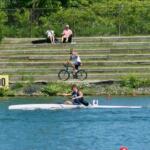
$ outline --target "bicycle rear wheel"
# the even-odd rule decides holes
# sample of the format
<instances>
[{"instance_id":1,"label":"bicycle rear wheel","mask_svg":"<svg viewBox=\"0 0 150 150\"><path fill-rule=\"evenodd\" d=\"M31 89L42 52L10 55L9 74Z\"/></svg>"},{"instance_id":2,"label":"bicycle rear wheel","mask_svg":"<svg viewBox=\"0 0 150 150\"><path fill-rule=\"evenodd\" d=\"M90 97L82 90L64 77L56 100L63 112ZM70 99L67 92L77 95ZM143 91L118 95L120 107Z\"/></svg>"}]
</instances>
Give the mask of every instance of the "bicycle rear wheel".
<instances>
[{"instance_id":1,"label":"bicycle rear wheel","mask_svg":"<svg viewBox=\"0 0 150 150\"><path fill-rule=\"evenodd\" d=\"M58 77L59 79L64 81L69 79L70 77L70 73L66 70L60 70L58 74Z\"/></svg>"},{"instance_id":2,"label":"bicycle rear wheel","mask_svg":"<svg viewBox=\"0 0 150 150\"><path fill-rule=\"evenodd\" d=\"M87 78L87 72L84 70L79 70L77 73L77 79L82 80L88 79Z\"/></svg>"}]
</instances>

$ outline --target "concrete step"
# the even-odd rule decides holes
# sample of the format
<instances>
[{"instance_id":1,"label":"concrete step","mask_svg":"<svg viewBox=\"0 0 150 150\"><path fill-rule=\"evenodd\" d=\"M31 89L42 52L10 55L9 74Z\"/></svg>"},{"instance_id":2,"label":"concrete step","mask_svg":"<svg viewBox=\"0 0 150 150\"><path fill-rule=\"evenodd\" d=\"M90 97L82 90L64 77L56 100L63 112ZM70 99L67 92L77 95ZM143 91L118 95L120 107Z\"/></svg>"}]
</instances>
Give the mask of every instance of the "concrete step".
<instances>
[{"instance_id":1,"label":"concrete step","mask_svg":"<svg viewBox=\"0 0 150 150\"><path fill-rule=\"evenodd\" d=\"M94 84L98 83L96 84L100 83L103 83L116 81L116 82L118 81L114 79L110 80L107 80L103 79L105 80L101 79L102 80L98 79L94 79L96 80L92 79L93 80L88 79L82 81L73 79L70 79L66 81L57 80L49 81L52 82L56 83L54 82L62 83L66 83L66 82L71 84L75 84L80 83L85 84L89 83L93 84L96 83ZM19 83L23 83L21 84L25 83L28 83L28 81L16 80L18 81L11 81L10 84ZM34 83L41 83L41 82L45 83L45 81L41 80L34 80Z\"/></svg>"},{"instance_id":2,"label":"concrete step","mask_svg":"<svg viewBox=\"0 0 150 150\"><path fill-rule=\"evenodd\" d=\"M6 62L7 60L8 62L13 61L21 61L19 60L24 61L30 61L28 60L32 61L36 60L39 61L43 60L44 61L50 61L48 60L55 61L60 61L58 60L65 62L63 61L69 60L69 57L71 56L65 55L67 56L62 55L58 56L53 56L49 55L48 57L48 55L42 56L44 55L39 56L41 55L35 55L37 56L33 55L20 56L16 55L18 56L0 56L0 61L3 61L4 58ZM81 58L85 58L82 60L104 60L108 59L108 58L107 54L105 57L105 55L95 56L82 56L81 54Z\"/></svg>"},{"instance_id":3,"label":"concrete step","mask_svg":"<svg viewBox=\"0 0 150 150\"><path fill-rule=\"evenodd\" d=\"M73 38L73 42L126 42L130 41L131 42L135 42L150 41L150 36L116 36L106 37L102 37L98 36L100 37L75 37ZM3 41L3 43L7 43L8 45L8 43L12 44L17 43L29 43L33 41L34 40L39 40L41 39L42 40L46 38L4 38ZM61 38L57 38L60 40L61 40Z\"/></svg>"},{"instance_id":4,"label":"concrete step","mask_svg":"<svg viewBox=\"0 0 150 150\"><path fill-rule=\"evenodd\" d=\"M137 57L114 57L104 56L98 57L94 56L96 57L92 57L84 58L86 57L82 58L81 56L82 63L85 65L91 66L95 64L95 65L104 63L105 64L112 63L110 62L117 64L124 63L128 64L126 63L132 63L133 60L133 63L139 64L141 62L150 62L150 57L141 57L143 58ZM13 59L15 58L6 58L8 59L4 58L0 59L0 64L1 62L4 63L2 62L9 63L18 63L23 62L32 63L36 62L37 63L52 63L51 65L55 64L56 62L56 66L59 62L59 64L63 64L69 60L69 58L68 57L62 58L56 58L48 57L46 58L41 56L41 58L35 57L28 57L20 58L20 57ZM122 61L122 59L125 59L125 61Z\"/></svg>"},{"instance_id":5,"label":"concrete step","mask_svg":"<svg viewBox=\"0 0 150 150\"><path fill-rule=\"evenodd\" d=\"M49 55L56 56L60 55L64 56L62 55L68 55L69 57L70 53L70 50L0 50L0 55L2 56L17 55L29 55L27 56L32 55ZM94 54L107 54L111 51L107 49L100 49L98 50L78 50L78 51L80 55L89 54L89 55Z\"/></svg>"},{"instance_id":6,"label":"concrete step","mask_svg":"<svg viewBox=\"0 0 150 150\"><path fill-rule=\"evenodd\" d=\"M114 54L121 53L125 54L123 53L134 54L150 54L150 48L146 48L142 47L143 48L138 47L132 48L127 48L123 47L119 48L99 48L101 47L96 48L92 48L88 47L87 49L85 48L80 49L80 48L76 50L80 53L78 54L103 54L107 53ZM40 48L30 49L13 49L9 48L11 49L4 49L6 50L2 49L0 51L0 55L6 54L10 55L8 54L18 54L22 55L27 54L33 55L34 54L47 54L52 55L65 54L69 54L70 52L69 48L54 49L50 48L49 49L45 48L41 49Z\"/></svg>"},{"instance_id":7,"label":"concrete step","mask_svg":"<svg viewBox=\"0 0 150 150\"><path fill-rule=\"evenodd\" d=\"M88 41L93 42L130 42L128 41L133 42L145 42L145 41L149 42L150 40L150 36L113 36L109 37L76 37L75 36L74 41L79 42L90 42Z\"/></svg>"},{"instance_id":8,"label":"concrete step","mask_svg":"<svg viewBox=\"0 0 150 150\"><path fill-rule=\"evenodd\" d=\"M8 46L14 45L19 46L23 45L21 46L31 46L29 45L36 46L54 46L52 47L56 46L71 45L93 45L97 44L106 45L116 45L114 46L119 45L117 46L124 45L149 45L150 40L148 41L135 41L137 42L129 41L119 41L121 42L115 41L109 41L105 42L101 41L82 41L84 42L80 41L76 42L77 41L70 43L55 43L57 44L45 43L33 44L32 42L28 42L16 43L12 41L11 43L7 43L2 41L1 44L1 46L5 46L10 45Z\"/></svg>"},{"instance_id":9,"label":"concrete step","mask_svg":"<svg viewBox=\"0 0 150 150\"><path fill-rule=\"evenodd\" d=\"M55 80L56 82L57 80L60 81L58 78L56 74L50 74L48 75L15 75L10 76L10 82L25 81L29 81L36 82L34 81L38 82L36 81L43 82L50 82ZM88 74L88 76L87 80L94 80L92 79L97 80L120 80L121 78L122 77L129 74L125 73L117 73L115 74L100 74L96 75L96 74L91 75L93 74ZM135 73L137 74L133 74L142 78L148 78L150 77L150 73ZM74 81L78 81L80 80L76 80ZM71 80L73 79L71 78L70 78Z\"/></svg>"},{"instance_id":10,"label":"concrete step","mask_svg":"<svg viewBox=\"0 0 150 150\"><path fill-rule=\"evenodd\" d=\"M7 68L5 69L0 69L0 74L7 74L11 75L14 74L12 75L19 74L17 75L22 74L33 74L31 75L36 74L56 74L62 69L64 68L15 68L17 69L11 68ZM122 67L124 68L118 67L114 68L113 66L113 68L109 67L103 68L81 68L84 69L89 73L93 74L96 73L96 74L99 73L139 73L141 72L150 73L150 66L148 67L142 67L144 68L138 67ZM69 70L72 72L72 69Z\"/></svg>"},{"instance_id":11,"label":"concrete step","mask_svg":"<svg viewBox=\"0 0 150 150\"><path fill-rule=\"evenodd\" d=\"M4 54L2 55L0 55L0 61L4 61L3 60L10 62L11 61L35 61L33 60L42 61L40 60L47 61L49 60L54 61L52 60L56 61L58 60L63 61L68 60L70 56L68 54L66 55L44 55L46 54L42 55L43 54L39 55L38 54L36 55L25 55L27 54L21 55L14 55L8 54L10 55ZM80 56L82 59L83 60L87 60L85 61L92 60L122 60L122 59L129 60L146 60L150 59L150 54L109 54L101 55L97 54L93 55L94 54L90 55L92 54L85 55L81 54Z\"/></svg>"},{"instance_id":12,"label":"concrete step","mask_svg":"<svg viewBox=\"0 0 150 150\"><path fill-rule=\"evenodd\" d=\"M142 67L142 65L145 66L149 66L150 64L150 60L141 60L133 61L123 60L121 61L84 61L83 66L126 66L130 65L135 66L141 65ZM22 62L24 61L20 62L20 61L18 62L0 62L0 67L5 66L5 67L16 66L33 66L31 67L40 66L44 66L46 67L55 65L53 66L57 67L58 66L62 66L62 65L65 61L60 62L62 61L55 62L53 61L45 62L47 61L32 61Z\"/></svg>"},{"instance_id":13,"label":"concrete step","mask_svg":"<svg viewBox=\"0 0 150 150\"><path fill-rule=\"evenodd\" d=\"M101 66L92 66L84 65L80 67L80 69L84 69L93 71L94 70L129 70L127 69L132 70L132 69L135 70L150 69L150 66L142 66L144 65L134 66L131 65L127 66L113 66L115 67L109 66L111 67L107 66L109 67ZM8 66L7 68L3 66L2 65L0 70L3 71L10 71L8 70L12 71L11 70L15 72L15 71L20 70L26 70L24 71L32 70L30 71L39 70L56 70L65 69L63 65L60 65L56 67L57 66L51 65L53 66L40 66L42 67L36 66L35 67L29 66L10 66L10 67ZM73 68L69 67L69 70Z\"/></svg>"},{"instance_id":14,"label":"concrete step","mask_svg":"<svg viewBox=\"0 0 150 150\"><path fill-rule=\"evenodd\" d=\"M11 44L7 43L3 43L3 41L0 45L2 47L6 47L8 46L9 47L11 46L16 47L14 46L19 47L44 47L42 46L47 47L58 47L62 46L61 47L65 46L76 45L93 45L91 46L96 45L105 45L103 46L108 45L112 45L114 44L115 46L115 43L118 44L115 42L94 42L96 43L91 42L87 42L87 43L82 42L76 43L78 42L66 43L55 43L57 44L45 43L34 44L30 43L9 43ZM143 42L146 44L149 42ZM126 45L126 42L125 43Z\"/></svg>"},{"instance_id":15,"label":"concrete step","mask_svg":"<svg viewBox=\"0 0 150 150\"><path fill-rule=\"evenodd\" d=\"M110 52L109 50L110 54L150 54L150 48L143 48L145 47L141 48L137 47L139 48L131 48L125 49L127 48L123 48L119 49L121 48L117 49L118 48L114 49L116 48L110 49Z\"/></svg>"},{"instance_id":16,"label":"concrete step","mask_svg":"<svg viewBox=\"0 0 150 150\"><path fill-rule=\"evenodd\" d=\"M117 42L97 43L89 42L87 43L83 43L67 44L54 44L56 45L48 44L29 44L31 43L27 44L2 44L0 45L0 49L10 49L8 48L15 49L19 49L40 48L50 48L57 49L74 47L75 48L90 48L88 47L93 48L118 48L125 47L126 49L130 48L134 48L138 47L143 48L150 48L150 42Z\"/></svg>"},{"instance_id":17,"label":"concrete step","mask_svg":"<svg viewBox=\"0 0 150 150\"><path fill-rule=\"evenodd\" d=\"M32 40L37 40L35 39L26 38L24 39L4 39L0 47L0 72L1 74L5 73L10 75L11 81L12 82L33 80L40 81L57 81L58 79L57 74L62 67L63 70L63 64L69 57L69 49L73 48L77 49L80 55L83 62L82 68L87 70L88 74L88 80L119 80L123 76L128 74L133 73L143 78L150 78L150 36L136 36L134 37L75 37L72 44L58 44L54 45L48 44L31 44Z\"/></svg>"}]
</instances>

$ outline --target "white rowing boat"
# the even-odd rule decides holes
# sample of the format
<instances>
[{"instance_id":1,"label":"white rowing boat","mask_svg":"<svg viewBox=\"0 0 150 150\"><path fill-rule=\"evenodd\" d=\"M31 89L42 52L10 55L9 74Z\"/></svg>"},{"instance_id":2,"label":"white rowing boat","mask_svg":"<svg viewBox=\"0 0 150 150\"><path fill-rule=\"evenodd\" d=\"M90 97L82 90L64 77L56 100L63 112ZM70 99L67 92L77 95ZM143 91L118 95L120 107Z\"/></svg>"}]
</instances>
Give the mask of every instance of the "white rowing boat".
<instances>
[{"instance_id":1,"label":"white rowing boat","mask_svg":"<svg viewBox=\"0 0 150 150\"><path fill-rule=\"evenodd\" d=\"M69 109L83 108L90 109L99 109L97 108L106 109L122 108L125 109L123 108L130 109L138 109L143 107L141 106L119 106L103 105L91 105L87 106L81 105L76 105L60 104L23 104L19 105L11 105L7 108L10 110L35 110L39 109L50 110L54 110Z\"/></svg>"}]
</instances>

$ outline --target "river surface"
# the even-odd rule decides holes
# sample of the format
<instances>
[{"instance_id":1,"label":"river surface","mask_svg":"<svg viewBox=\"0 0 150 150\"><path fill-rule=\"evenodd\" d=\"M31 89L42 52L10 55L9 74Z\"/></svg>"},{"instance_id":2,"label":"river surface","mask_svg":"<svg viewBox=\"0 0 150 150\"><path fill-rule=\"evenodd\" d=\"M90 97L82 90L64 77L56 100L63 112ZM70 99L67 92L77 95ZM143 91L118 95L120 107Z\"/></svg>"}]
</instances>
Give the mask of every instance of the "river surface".
<instances>
[{"instance_id":1,"label":"river surface","mask_svg":"<svg viewBox=\"0 0 150 150\"><path fill-rule=\"evenodd\" d=\"M37 103L53 103L55 102L60 103L65 99L62 97L38 98L4 98L0 100L0 150L119 150L120 145L125 145L131 150L146 150L150 149L150 96L143 97L113 97L108 99L104 97L85 97L90 101L93 99L99 99L100 104L107 105L138 105L146 106L146 108L136 109L85 109L63 110L52 110L20 111L8 110L8 106L14 104Z\"/></svg>"}]
</instances>

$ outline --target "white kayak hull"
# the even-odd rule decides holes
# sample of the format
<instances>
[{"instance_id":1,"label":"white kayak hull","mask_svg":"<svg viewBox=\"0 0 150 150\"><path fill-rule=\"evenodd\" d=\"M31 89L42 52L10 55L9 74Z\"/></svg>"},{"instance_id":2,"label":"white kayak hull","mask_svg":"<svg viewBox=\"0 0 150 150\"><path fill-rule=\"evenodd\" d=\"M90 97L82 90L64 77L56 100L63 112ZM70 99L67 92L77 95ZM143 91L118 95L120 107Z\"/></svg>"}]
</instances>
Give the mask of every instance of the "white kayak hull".
<instances>
[{"instance_id":1,"label":"white kayak hull","mask_svg":"<svg viewBox=\"0 0 150 150\"><path fill-rule=\"evenodd\" d=\"M109 108L107 109L111 108L109 109L118 108L134 109L142 108L142 106L119 106L103 105L91 105L87 106L81 105L75 105L59 104L23 104L19 105L11 105L7 108L10 110L35 110L40 109L49 110L70 109L82 108L95 109L101 108L102 109L106 109Z\"/></svg>"}]
</instances>

